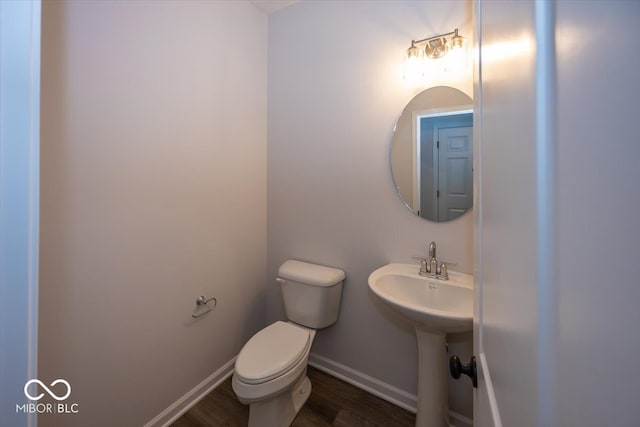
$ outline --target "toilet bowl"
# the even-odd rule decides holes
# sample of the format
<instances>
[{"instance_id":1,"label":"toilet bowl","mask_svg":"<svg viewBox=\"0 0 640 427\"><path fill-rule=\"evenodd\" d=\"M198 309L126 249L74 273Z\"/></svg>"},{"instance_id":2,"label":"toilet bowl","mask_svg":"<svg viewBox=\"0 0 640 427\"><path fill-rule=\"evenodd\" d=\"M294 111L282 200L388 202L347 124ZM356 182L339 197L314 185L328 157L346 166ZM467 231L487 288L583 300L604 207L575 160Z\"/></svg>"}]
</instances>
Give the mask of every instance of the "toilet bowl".
<instances>
[{"instance_id":1,"label":"toilet bowl","mask_svg":"<svg viewBox=\"0 0 640 427\"><path fill-rule=\"evenodd\" d=\"M287 260L279 269L277 281L281 287L286 314L289 321L276 321L255 334L244 346L237 357L232 382L233 389L241 403L250 405L249 420L248 427L287 427L292 423L296 415L311 394L311 383L306 374L309 355L317 329L328 327L337 321L342 285L345 276L342 270L294 260Z\"/></svg>"},{"instance_id":2,"label":"toilet bowl","mask_svg":"<svg viewBox=\"0 0 640 427\"><path fill-rule=\"evenodd\" d=\"M249 427L289 426L299 410L309 397L311 390L311 384L306 374L309 355L315 332L294 324L277 321L257 333L243 348L236 361L236 369L232 382L233 389L241 403L250 405Z\"/></svg>"}]
</instances>

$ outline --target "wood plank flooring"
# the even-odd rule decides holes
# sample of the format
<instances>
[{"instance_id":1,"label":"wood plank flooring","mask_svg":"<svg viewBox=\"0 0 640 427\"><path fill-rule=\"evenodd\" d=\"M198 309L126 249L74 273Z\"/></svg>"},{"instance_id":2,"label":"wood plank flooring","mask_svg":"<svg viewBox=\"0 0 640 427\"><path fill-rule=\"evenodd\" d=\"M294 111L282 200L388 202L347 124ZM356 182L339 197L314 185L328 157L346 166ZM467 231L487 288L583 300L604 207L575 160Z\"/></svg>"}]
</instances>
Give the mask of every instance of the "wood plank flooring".
<instances>
[{"instance_id":1,"label":"wood plank flooring","mask_svg":"<svg viewBox=\"0 0 640 427\"><path fill-rule=\"evenodd\" d=\"M415 425L415 415L407 411L314 368L309 366L308 375L312 384L311 395L293 422L292 427L411 427ZM233 392L230 377L176 421L171 427L247 427L249 407L240 403Z\"/></svg>"}]
</instances>

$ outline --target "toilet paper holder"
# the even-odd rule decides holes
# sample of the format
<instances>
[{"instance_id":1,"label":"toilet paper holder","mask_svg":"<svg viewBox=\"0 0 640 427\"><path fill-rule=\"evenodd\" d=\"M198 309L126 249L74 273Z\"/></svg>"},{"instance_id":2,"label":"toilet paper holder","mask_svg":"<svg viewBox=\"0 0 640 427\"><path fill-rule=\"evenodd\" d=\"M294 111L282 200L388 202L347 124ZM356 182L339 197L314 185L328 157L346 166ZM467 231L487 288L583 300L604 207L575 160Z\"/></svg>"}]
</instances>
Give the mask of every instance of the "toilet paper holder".
<instances>
[{"instance_id":1,"label":"toilet paper holder","mask_svg":"<svg viewBox=\"0 0 640 427\"><path fill-rule=\"evenodd\" d=\"M210 312L216 307L217 303L217 299L214 297L207 299L205 296L201 295L196 299L196 303L197 307L206 306L207 306L208 309L197 314L192 314L193 319L194 318L198 318ZM208 303L212 301L213 301L213 306L208 305Z\"/></svg>"}]
</instances>

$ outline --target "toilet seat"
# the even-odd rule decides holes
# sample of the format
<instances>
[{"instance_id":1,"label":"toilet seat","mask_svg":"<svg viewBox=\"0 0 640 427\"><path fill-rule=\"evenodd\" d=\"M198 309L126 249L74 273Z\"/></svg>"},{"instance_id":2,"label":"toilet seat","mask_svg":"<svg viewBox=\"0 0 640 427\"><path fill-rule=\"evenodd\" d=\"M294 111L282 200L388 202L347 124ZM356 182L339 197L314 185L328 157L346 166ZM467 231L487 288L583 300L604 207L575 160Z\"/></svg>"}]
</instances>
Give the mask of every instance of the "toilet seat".
<instances>
[{"instance_id":1,"label":"toilet seat","mask_svg":"<svg viewBox=\"0 0 640 427\"><path fill-rule=\"evenodd\" d=\"M262 384L284 374L295 366L308 354L308 350L311 344L310 331L288 323L277 321L260 331L247 342L240 352L235 364L235 372L239 380L246 384Z\"/></svg>"}]
</instances>

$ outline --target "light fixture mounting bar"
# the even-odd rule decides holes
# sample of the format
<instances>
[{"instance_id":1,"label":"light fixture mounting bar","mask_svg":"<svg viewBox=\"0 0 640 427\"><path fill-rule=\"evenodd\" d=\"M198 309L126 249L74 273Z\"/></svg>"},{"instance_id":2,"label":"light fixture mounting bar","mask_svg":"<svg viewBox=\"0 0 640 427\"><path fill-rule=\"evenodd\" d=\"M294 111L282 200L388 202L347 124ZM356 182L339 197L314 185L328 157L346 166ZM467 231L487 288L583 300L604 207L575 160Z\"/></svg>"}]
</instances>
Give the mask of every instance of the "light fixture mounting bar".
<instances>
[{"instance_id":1,"label":"light fixture mounting bar","mask_svg":"<svg viewBox=\"0 0 640 427\"><path fill-rule=\"evenodd\" d=\"M429 37L419 40L413 40L411 41L412 45L424 43L435 39L451 36L458 36L458 30L457 27L454 31L437 35Z\"/></svg>"}]
</instances>

